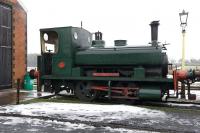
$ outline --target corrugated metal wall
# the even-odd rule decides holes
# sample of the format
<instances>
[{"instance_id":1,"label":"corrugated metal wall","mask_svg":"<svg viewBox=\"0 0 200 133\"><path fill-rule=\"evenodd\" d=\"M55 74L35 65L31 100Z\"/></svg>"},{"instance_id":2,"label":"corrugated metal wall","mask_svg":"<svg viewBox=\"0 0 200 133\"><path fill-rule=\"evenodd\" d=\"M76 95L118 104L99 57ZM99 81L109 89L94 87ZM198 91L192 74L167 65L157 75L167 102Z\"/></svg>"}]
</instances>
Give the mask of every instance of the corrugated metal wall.
<instances>
[{"instance_id":1,"label":"corrugated metal wall","mask_svg":"<svg viewBox=\"0 0 200 133\"><path fill-rule=\"evenodd\" d=\"M0 89L9 88L12 86L12 28L11 30L12 24L12 10L10 7L0 3Z\"/></svg>"}]
</instances>

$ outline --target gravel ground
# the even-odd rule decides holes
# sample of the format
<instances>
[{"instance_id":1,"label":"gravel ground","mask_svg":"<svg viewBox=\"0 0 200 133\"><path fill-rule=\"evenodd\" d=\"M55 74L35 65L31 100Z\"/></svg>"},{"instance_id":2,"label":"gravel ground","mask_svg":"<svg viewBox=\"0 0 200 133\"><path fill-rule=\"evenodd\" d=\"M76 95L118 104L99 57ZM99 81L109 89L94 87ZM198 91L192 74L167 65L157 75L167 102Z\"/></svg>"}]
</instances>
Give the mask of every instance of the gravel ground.
<instances>
[{"instance_id":1,"label":"gravel ground","mask_svg":"<svg viewBox=\"0 0 200 133\"><path fill-rule=\"evenodd\" d=\"M18 133L33 132L46 132L50 133L57 132L124 132L122 133L140 132L200 132L200 115L199 111L183 110L183 111L179 109L179 111L173 110L162 111L157 109L151 109L143 107L139 107L126 105L102 105L90 104L68 103L52 103L45 102L41 103L25 104L20 105L0 106L0 126L1 132L14 132Z\"/></svg>"}]
</instances>

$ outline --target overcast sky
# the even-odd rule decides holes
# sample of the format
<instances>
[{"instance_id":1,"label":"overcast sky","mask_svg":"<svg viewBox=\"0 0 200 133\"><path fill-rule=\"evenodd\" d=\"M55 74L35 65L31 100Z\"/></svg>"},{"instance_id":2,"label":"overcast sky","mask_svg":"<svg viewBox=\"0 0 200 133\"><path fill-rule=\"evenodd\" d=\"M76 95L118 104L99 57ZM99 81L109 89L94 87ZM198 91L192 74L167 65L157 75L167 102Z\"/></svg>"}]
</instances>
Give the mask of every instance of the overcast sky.
<instances>
[{"instance_id":1,"label":"overcast sky","mask_svg":"<svg viewBox=\"0 0 200 133\"><path fill-rule=\"evenodd\" d=\"M200 59L200 15L199 0L21 0L27 11L28 15L28 53L40 53L40 46L39 29L41 28L65 26L76 26L80 27L82 20L83 22L83 28L84 28L92 32L99 31L103 32L103 38L106 42L106 46L113 46L116 39L125 39L128 41L128 45L132 46L135 45L148 45L151 39L150 36L150 28L149 23L154 20L160 20L159 33L158 40L163 43L170 43L170 46L167 46L167 52L170 59L181 59L181 52L182 40L180 23L179 14L184 8L189 14L188 21L188 25L186 29L186 59L197 58L195 59Z\"/></svg>"}]
</instances>

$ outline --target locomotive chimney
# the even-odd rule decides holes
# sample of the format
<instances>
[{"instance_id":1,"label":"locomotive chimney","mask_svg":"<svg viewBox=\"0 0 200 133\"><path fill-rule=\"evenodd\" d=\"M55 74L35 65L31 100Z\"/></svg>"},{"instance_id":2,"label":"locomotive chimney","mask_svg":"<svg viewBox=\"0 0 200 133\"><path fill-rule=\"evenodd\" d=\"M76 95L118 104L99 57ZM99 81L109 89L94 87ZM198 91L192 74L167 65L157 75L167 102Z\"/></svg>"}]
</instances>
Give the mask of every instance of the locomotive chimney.
<instances>
[{"instance_id":1,"label":"locomotive chimney","mask_svg":"<svg viewBox=\"0 0 200 133\"><path fill-rule=\"evenodd\" d=\"M151 39L152 43L151 41L152 45L153 46L157 46L158 44L157 40L158 42L158 31L159 21L152 21L150 25L151 27Z\"/></svg>"}]
</instances>

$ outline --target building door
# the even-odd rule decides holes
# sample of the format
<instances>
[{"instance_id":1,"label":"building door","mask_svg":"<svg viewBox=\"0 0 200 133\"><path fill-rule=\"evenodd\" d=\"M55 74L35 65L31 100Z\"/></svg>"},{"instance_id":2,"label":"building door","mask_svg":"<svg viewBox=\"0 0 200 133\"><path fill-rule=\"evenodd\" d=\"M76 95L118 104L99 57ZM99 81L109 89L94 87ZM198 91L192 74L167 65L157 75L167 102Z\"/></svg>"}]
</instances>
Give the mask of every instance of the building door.
<instances>
[{"instance_id":1,"label":"building door","mask_svg":"<svg viewBox=\"0 0 200 133\"><path fill-rule=\"evenodd\" d=\"M10 88L12 85L12 31L11 27L12 15L12 11L10 7L0 3L0 89Z\"/></svg>"}]
</instances>

